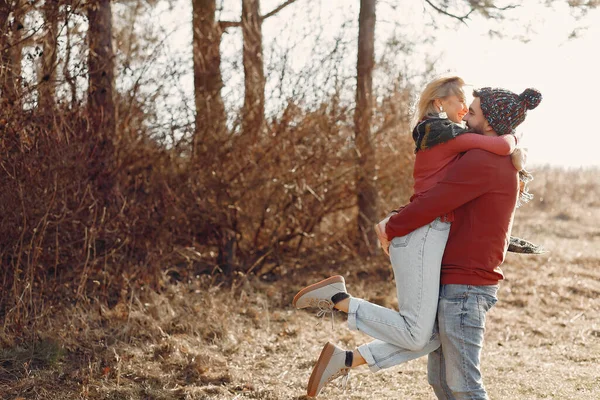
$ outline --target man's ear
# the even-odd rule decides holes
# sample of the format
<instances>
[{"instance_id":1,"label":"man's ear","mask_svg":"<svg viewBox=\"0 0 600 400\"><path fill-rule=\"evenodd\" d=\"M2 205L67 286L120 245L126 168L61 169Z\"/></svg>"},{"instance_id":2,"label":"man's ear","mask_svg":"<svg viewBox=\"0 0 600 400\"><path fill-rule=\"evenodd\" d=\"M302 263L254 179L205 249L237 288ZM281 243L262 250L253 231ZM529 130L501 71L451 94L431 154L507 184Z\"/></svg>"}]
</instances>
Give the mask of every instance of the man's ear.
<instances>
[{"instance_id":1,"label":"man's ear","mask_svg":"<svg viewBox=\"0 0 600 400\"><path fill-rule=\"evenodd\" d=\"M486 119L484 127L484 132L487 133L495 133L494 129L492 127Z\"/></svg>"}]
</instances>

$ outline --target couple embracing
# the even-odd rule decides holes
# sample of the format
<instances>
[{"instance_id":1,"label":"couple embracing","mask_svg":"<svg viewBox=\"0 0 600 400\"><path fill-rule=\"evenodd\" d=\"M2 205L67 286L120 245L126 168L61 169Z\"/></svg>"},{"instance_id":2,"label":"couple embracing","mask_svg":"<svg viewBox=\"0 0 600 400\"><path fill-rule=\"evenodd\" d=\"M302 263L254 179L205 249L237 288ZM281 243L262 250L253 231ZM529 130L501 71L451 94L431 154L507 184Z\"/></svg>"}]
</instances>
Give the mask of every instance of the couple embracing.
<instances>
[{"instance_id":1,"label":"couple embracing","mask_svg":"<svg viewBox=\"0 0 600 400\"><path fill-rule=\"evenodd\" d=\"M348 374L350 369L366 364L373 373L428 354L428 380L438 399L488 399L482 380L480 360L484 337L486 314L497 301L498 282L504 278L500 268L510 243L531 245L510 236L515 209L519 203L529 200L526 184L532 177L523 169L526 153L517 147L516 127L524 121L527 111L537 107L542 96L536 89L527 89L519 95L504 89L488 88L474 90L472 104L467 108L461 77L435 79L425 87L418 102L413 137L415 142L414 193L409 204L391 213L375 227L383 249L390 257L396 284L399 310L389 309L352 296L347 290L343 276L333 276L302 289L293 299L295 308L319 307L323 310L337 310L347 313L349 329L363 332L375 339L349 352L328 342L324 347L309 379L308 396L316 396L331 380Z\"/></svg>"}]
</instances>

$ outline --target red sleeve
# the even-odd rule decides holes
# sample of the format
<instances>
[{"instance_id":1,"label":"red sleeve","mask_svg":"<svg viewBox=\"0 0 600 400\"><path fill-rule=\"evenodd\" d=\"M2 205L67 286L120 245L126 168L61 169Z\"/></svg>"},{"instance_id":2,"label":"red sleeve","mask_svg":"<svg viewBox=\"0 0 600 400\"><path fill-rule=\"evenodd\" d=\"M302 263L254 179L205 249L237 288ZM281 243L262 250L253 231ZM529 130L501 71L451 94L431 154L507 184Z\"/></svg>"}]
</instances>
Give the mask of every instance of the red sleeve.
<instances>
[{"instance_id":1,"label":"red sleeve","mask_svg":"<svg viewBox=\"0 0 600 400\"><path fill-rule=\"evenodd\" d=\"M514 150L516 146L516 139L514 135L491 136L487 136L471 133L466 133L459 135L454 139L446 142L446 151L453 153L461 153L473 149L481 149L502 156L510 155Z\"/></svg>"},{"instance_id":2,"label":"red sleeve","mask_svg":"<svg viewBox=\"0 0 600 400\"><path fill-rule=\"evenodd\" d=\"M386 233L389 239L406 235L416 229L429 223L439 216L446 214L487 192L491 188L497 173L497 163L490 162L489 157L498 157L490 153L480 150L474 150L468 152L449 168L446 177L432 188L416 198L396 214L391 217L386 226Z\"/></svg>"}]
</instances>

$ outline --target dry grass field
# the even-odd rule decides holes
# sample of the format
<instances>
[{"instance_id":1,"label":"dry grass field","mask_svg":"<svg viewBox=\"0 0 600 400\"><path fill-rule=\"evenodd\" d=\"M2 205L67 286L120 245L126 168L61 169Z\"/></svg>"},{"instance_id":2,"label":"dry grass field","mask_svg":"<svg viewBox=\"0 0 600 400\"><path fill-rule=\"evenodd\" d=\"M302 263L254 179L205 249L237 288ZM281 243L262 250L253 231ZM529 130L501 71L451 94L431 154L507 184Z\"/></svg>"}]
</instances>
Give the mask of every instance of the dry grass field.
<instances>
[{"instance_id":1,"label":"dry grass field","mask_svg":"<svg viewBox=\"0 0 600 400\"><path fill-rule=\"evenodd\" d=\"M58 311L40 323L42 341L32 348L5 345L0 354L0 399L165 399L303 399L311 369L325 341L330 340L350 349L370 339L362 334L348 331L343 314L336 314L333 330L328 318L319 325L314 313L292 310L291 299L301 286L332 274L344 274L350 293L391 307L395 305L394 283L388 263L383 255L365 262L328 263L293 272L272 283L254 277L238 279L232 288L215 285L206 275L188 283L173 284L162 294L135 292L113 309L98 307L76 307ZM574 171L541 169L532 185L536 200L517 212L513 234L542 244L549 252L538 256L509 254L503 268L507 279L501 285L498 304L489 313L483 357L483 370L486 386L492 399L600 399L600 188L600 173L596 170ZM421 359L373 374L365 367L352 371L346 390L335 385L326 387L319 399L435 399L426 379L426 359Z\"/></svg>"}]
</instances>

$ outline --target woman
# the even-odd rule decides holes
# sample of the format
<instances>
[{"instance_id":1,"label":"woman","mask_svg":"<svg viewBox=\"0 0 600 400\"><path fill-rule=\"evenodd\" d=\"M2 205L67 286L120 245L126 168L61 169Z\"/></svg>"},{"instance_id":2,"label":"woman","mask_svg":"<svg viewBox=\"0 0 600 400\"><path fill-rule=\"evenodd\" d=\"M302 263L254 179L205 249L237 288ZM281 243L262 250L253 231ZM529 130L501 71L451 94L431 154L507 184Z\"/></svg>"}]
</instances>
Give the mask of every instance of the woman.
<instances>
[{"instance_id":1,"label":"woman","mask_svg":"<svg viewBox=\"0 0 600 400\"><path fill-rule=\"evenodd\" d=\"M319 307L321 315L333 308L348 313L349 329L359 330L377 339L352 351L345 351L330 343L326 344L309 380L308 396L316 396L327 383L339 376L347 375L349 369L368 363L372 371L393 366L407 360L406 352L398 351L402 349L413 352L411 358L429 353L440 345L436 338L432 338L437 308L441 261L454 214L449 213L401 238L395 238L392 242L389 251L396 281L399 311L385 308L351 296L347 293L343 276L335 276L307 287L300 291L292 302L296 308ZM439 78L427 85L420 97L418 104L413 138L415 142L414 192L411 201L431 188L444 177L448 169L459 157L461 153L471 149L482 149L501 155L510 155L515 149L517 139L512 135L489 137L470 133L459 124L468 111L465 103L464 82L460 77ZM386 253L388 242L380 230L385 228L387 218L376 227ZM521 169L522 157L513 157L514 167ZM355 314L359 307L362 314L370 316L357 321Z\"/></svg>"}]
</instances>

